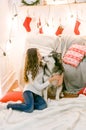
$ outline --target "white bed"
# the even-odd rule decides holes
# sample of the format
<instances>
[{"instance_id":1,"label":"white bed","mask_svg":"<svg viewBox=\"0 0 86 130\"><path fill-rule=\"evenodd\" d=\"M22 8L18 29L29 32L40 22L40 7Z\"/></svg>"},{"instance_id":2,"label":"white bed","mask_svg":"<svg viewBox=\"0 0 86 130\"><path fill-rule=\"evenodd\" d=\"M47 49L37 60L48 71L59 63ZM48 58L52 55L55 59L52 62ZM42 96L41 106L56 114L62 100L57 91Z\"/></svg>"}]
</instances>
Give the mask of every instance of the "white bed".
<instances>
[{"instance_id":1,"label":"white bed","mask_svg":"<svg viewBox=\"0 0 86 130\"><path fill-rule=\"evenodd\" d=\"M10 110L1 110L0 113L0 130L19 130L17 129L24 130L82 130L80 129L86 130L86 96L82 95L81 95L77 98L64 98L58 101L52 100L53 101L48 101L48 108L45 109L40 111L36 110L32 113L26 113L13 110L9 109Z\"/></svg>"},{"instance_id":2,"label":"white bed","mask_svg":"<svg viewBox=\"0 0 86 130\"><path fill-rule=\"evenodd\" d=\"M63 98L58 101L54 100L48 100L48 108L45 109L40 111L35 110L33 113L26 113L13 110L9 109L10 110L0 110L0 130L19 130L17 129L24 130L82 130L80 129L86 130L86 96L82 95L78 96L80 97L74 98ZM41 53L46 55L47 54L53 49L57 47L59 44L58 51L62 51L60 50L61 48L59 38L58 38L55 36L48 36L40 35L32 36L34 35L29 35L27 39L27 41L25 45L25 51L23 55L23 59L24 59L24 55L27 49L28 48L32 47L36 47L40 49ZM70 41L76 42L77 40L74 39L73 40L71 36L65 39L63 37L63 41L64 39L66 45L69 43L71 43ZM21 86L23 86L23 81L21 80L20 83ZM78 38L78 41L81 42L80 38ZM23 79L21 78L18 80ZM21 68L22 70L22 65ZM24 63L23 61L22 63ZM19 76L21 77L23 76Z\"/></svg>"}]
</instances>

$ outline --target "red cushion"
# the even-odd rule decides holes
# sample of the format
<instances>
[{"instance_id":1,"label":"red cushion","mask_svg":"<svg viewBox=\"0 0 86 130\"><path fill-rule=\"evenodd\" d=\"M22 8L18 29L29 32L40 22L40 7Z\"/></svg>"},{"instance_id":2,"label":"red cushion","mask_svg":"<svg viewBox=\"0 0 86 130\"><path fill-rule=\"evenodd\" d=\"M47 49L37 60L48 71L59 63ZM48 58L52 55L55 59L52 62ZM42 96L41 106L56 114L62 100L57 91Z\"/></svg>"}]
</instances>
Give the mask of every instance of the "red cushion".
<instances>
[{"instance_id":1,"label":"red cushion","mask_svg":"<svg viewBox=\"0 0 86 130\"><path fill-rule=\"evenodd\" d=\"M82 88L78 93L78 94L82 94L86 96L86 87Z\"/></svg>"},{"instance_id":2,"label":"red cushion","mask_svg":"<svg viewBox=\"0 0 86 130\"><path fill-rule=\"evenodd\" d=\"M66 53L63 58L63 62L67 64L71 65L75 67L77 67L82 60L86 54L86 46L84 45L75 44L71 45L71 46Z\"/></svg>"},{"instance_id":3,"label":"red cushion","mask_svg":"<svg viewBox=\"0 0 86 130\"><path fill-rule=\"evenodd\" d=\"M15 101L15 102L19 100L22 102L24 102L23 95L24 94L20 91L11 91L13 92L8 92L5 96L0 99L0 102L6 102L11 101Z\"/></svg>"}]
</instances>

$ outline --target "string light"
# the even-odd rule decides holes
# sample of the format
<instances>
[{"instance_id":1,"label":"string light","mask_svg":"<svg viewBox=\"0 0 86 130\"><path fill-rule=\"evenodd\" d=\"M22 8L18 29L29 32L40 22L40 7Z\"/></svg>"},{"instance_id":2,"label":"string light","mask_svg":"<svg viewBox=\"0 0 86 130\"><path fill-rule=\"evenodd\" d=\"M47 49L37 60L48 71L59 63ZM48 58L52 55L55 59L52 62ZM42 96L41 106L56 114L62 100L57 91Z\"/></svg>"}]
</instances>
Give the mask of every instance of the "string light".
<instances>
[{"instance_id":1,"label":"string light","mask_svg":"<svg viewBox=\"0 0 86 130\"><path fill-rule=\"evenodd\" d=\"M4 57L5 55L6 57L6 53L0 45L0 49L2 52Z\"/></svg>"},{"instance_id":2,"label":"string light","mask_svg":"<svg viewBox=\"0 0 86 130\"><path fill-rule=\"evenodd\" d=\"M11 37L12 39L12 31L14 19L18 16L16 4L14 3L13 2L12 9L12 22L9 35L9 39L7 40L6 41L6 48L11 48L10 47L11 42L12 43ZM8 51L10 49L6 49L6 50L5 52L4 49L0 46L0 50L2 51L3 56L6 56L7 54L7 52L6 51Z\"/></svg>"}]
</instances>

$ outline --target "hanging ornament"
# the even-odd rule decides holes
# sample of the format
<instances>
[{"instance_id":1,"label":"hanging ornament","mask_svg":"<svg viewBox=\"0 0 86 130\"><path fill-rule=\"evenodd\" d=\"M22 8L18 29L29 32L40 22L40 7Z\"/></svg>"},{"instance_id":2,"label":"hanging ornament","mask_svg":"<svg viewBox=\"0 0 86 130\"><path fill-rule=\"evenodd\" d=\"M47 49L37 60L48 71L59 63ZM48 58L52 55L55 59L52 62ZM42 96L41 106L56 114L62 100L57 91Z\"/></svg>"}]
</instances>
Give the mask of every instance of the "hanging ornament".
<instances>
[{"instance_id":1,"label":"hanging ornament","mask_svg":"<svg viewBox=\"0 0 86 130\"><path fill-rule=\"evenodd\" d=\"M61 16L59 19L59 25L55 33L57 36L61 34L62 34L62 33L64 29L61 23Z\"/></svg>"},{"instance_id":2,"label":"hanging ornament","mask_svg":"<svg viewBox=\"0 0 86 130\"><path fill-rule=\"evenodd\" d=\"M28 33L29 31L30 33L31 29L30 24L32 20L32 18L27 16L25 19L25 20L23 24L23 25Z\"/></svg>"},{"instance_id":3,"label":"hanging ornament","mask_svg":"<svg viewBox=\"0 0 86 130\"><path fill-rule=\"evenodd\" d=\"M41 2L39 1L41 0L22 0L22 3L28 6L31 5L36 5Z\"/></svg>"},{"instance_id":4,"label":"hanging ornament","mask_svg":"<svg viewBox=\"0 0 86 130\"><path fill-rule=\"evenodd\" d=\"M74 29L74 33L77 35L80 35L79 27L81 23L80 22L77 18Z\"/></svg>"},{"instance_id":5,"label":"hanging ornament","mask_svg":"<svg viewBox=\"0 0 86 130\"><path fill-rule=\"evenodd\" d=\"M42 28L43 27L39 28L39 33L42 34L43 34L43 32Z\"/></svg>"},{"instance_id":6,"label":"hanging ornament","mask_svg":"<svg viewBox=\"0 0 86 130\"><path fill-rule=\"evenodd\" d=\"M43 32L41 22L40 17L39 20L37 24L37 28L39 29L39 33L42 34Z\"/></svg>"},{"instance_id":7,"label":"hanging ornament","mask_svg":"<svg viewBox=\"0 0 86 130\"><path fill-rule=\"evenodd\" d=\"M0 49L2 52L3 56L6 56L6 53L0 45Z\"/></svg>"},{"instance_id":8,"label":"hanging ornament","mask_svg":"<svg viewBox=\"0 0 86 130\"><path fill-rule=\"evenodd\" d=\"M57 29L57 31L55 33L57 36L61 34L62 34L62 33L64 29L62 25L60 25Z\"/></svg>"}]
</instances>

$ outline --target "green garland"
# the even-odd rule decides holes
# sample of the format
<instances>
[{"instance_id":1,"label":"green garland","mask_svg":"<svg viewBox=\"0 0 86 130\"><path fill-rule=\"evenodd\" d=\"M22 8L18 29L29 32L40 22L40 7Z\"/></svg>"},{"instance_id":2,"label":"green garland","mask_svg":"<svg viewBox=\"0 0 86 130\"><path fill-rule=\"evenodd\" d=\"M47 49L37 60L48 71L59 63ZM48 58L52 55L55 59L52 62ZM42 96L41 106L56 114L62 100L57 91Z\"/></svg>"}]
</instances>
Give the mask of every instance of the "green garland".
<instances>
[{"instance_id":1,"label":"green garland","mask_svg":"<svg viewBox=\"0 0 86 130\"><path fill-rule=\"evenodd\" d=\"M41 0L36 0L36 1L31 3L31 4L28 3L24 0L22 0L22 3L28 6L33 5L37 5L40 1Z\"/></svg>"}]
</instances>

